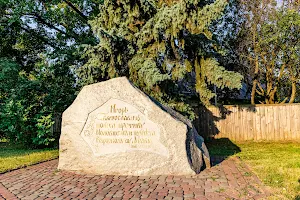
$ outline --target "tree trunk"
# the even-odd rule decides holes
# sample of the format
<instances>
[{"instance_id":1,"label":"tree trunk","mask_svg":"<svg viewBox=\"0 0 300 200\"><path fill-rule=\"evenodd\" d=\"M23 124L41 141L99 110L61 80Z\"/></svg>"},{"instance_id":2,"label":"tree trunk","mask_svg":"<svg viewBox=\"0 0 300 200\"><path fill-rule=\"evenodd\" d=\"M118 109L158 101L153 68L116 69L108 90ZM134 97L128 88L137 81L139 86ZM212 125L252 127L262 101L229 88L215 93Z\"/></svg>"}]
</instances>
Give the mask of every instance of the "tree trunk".
<instances>
[{"instance_id":1,"label":"tree trunk","mask_svg":"<svg viewBox=\"0 0 300 200\"><path fill-rule=\"evenodd\" d=\"M292 83L292 91L289 103L293 103L296 97L296 89L297 91L296 85L296 81L293 80Z\"/></svg>"},{"instance_id":2,"label":"tree trunk","mask_svg":"<svg viewBox=\"0 0 300 200\"><path fill-rule=\"evenodd\" d=\"M253 27L252 25L253 30L252 31L252 41L254 52L255 58L254 63L255 61L255 68L254 73L253 84L251 94L251 104L254 105L255 105L255 97L256 89L258 81L258 78L259 64L257 50L256 42L257 38L256 39L257 30L256 23Z\"/></svg>"},{"instance_id":3,"label":"tree trunk","mask_svg":"<svg viewBox=\"0 0 300 200\"><path fill-rule=\"evenodd\" d=\"M253 83L251 94L251 104L254 105L255 103L255 94L256 90L257 80L254 80Z\"/></svg>"},{"instance_id":4,"label":"tree trunk","mask_svg":"<svg viewBox=\"0 0 300 200\"><path fill-rule=\"evenodd\" d=\"M255 68L254 77L252 89L251 94L251 104L254 105L255 103L255 97L256 89L258 81L258 74L259 68L258 57L256 54L255 64Z\"/></svg>"},{"instance_id":5,"label":"tree trunk","mask_svg":"<svg viewBox=\"0 0 300 200\"><path fill-rule=\"evenodd\" d=\"M275 95L277 91L277 86L275 86L271 92L270 90L270 101L273 103L275 103Z\"/></svg>"}]
</instances>

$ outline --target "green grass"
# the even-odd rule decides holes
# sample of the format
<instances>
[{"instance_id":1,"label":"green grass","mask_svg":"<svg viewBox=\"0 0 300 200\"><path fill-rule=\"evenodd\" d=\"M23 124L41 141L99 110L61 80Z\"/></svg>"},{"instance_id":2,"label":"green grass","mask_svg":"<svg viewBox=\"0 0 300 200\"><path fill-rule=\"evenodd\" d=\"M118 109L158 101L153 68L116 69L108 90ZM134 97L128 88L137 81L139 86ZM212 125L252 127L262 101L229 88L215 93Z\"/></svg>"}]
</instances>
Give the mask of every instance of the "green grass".
<instances>
[{"instance_id":1,"label":"green grass","mask_svg":"<svg viewBox=\"0 0 300 200\"><path fill-rule=\"evenodd\" d=\"M270 190L272 194L270 199L287 199L300 200L300 143L294 142L286 142L282 143L278 142L253 142L233 143L227 139L220 139L208 143L208 147L211 154L227 157L232 156L239 156L251 169Z\"/></svg>"},{"instance_id":2,"label":"green grass","mask_svg":"<svg viewBox=\"0 0 300 200\"><path fill-rule=\"evenodd\" d=\"M23 167L35 164L41 162L53 159L58 158L58 150L56 149L34 149L36 150L31 149L27 149L21 146L13 145L3 140L0 140L0 173L2 173Z\"/></svg>"},{"instance_id":3,"label":"green grass","mask_svg":"<svg viewBox=\"0 0 300 200\"><path fill-rule=\"evenodd\" d=\"M254 142L234 143L227 139L218 139L207 143L211 155L215 155L224 157L239 156L264 183L265 185L270 187L270 191L274 194L269 199L287 199L300 200L300 143L273 143L269 143L265 142L261 143ZM27 149L20 146L12 145L4 141L0 141L0 173L41 162L57 158L58 156L58 149L49 149L37 150ZM247 176L250 174L244 174Z\"/></svg>"}]
</instances>

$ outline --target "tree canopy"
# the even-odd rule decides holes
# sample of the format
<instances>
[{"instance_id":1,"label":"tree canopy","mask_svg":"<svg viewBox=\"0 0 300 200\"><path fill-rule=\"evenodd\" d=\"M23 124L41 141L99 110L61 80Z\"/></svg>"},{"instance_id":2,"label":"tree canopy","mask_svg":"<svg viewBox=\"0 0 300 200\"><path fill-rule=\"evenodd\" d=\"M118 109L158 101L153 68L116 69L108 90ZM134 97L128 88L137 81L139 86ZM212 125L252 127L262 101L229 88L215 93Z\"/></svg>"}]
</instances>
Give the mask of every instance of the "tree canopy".
<instances>
[{"instance_id":1,"label":"tree canopy","mask_svg":"<svg viewBox=\"0 0 300 200\"><path fill-rule=\"evenodd\" d=\"M257 0L253 1L245 0L241 0L240 5L240 16L244 19L239 37L239 45L237 45L237 53L240 57L244 67L244 75L250 79L251 95L251 104L260 103L270 104L277 103L294 102L297 92L297 85L300 81L299 67L300 29L299 19L300 15L299 10L299 5L295 2L288 2L283 1L279 6L276 1L271 1L267 0L261 1Z\"/></svg>"},{"instance_id":2,"label":"tree canopy","mask_svg":"<svg viewBox=\"0 0 300 200\"><path fill-rule=\"evenodd\" d=\"M85 84L92 83L105 79L121 76L127 76L137 86L154 98L180 111L186 111L187 107L183 106L182 102L187 102L187 93L193 96L195 91L205 105L214 95L210 86L215 85L220 88L226 87L231 88L240 88L242 76L236 72L230 71L219 65L217 57L223 54L222 47L218 43L211 29L212 24L221 17L227 4L226 0L219 0L212 2L189 0L167 1L156 1L152 0L142 1L137 0L133 1L126 0L122 1L105 1L100 8L101 12L90 23L94 32L100 40L96 46L89 45L86 50L88 61L79 71L79 75Z\"/></svg>"},{"instance_id":3,"label":"tree canopy","mask_svg":"<svg viewBox=\"0 0 300 200\"><path fill-rule=\"evenodd\" d=\"M76 76L73 69L83 64L85 61L81 56L82 49L81 45L86 44L96 44L97 39L93 34L87 21L94 17L99 11L98 7L101 1L93 0L79 1L55 0L51 1L21 0L0 0L0 40L1 44L0 51L0 74L1 78L0 89L1 93L0 98L0 120L1 118L0 133L15 142L22 142L35 147L40 146L57 144L58 135L53 135L50 130L53 121L53 117L58 113L62 113L70 104L74 100L76 92L79 88L76 85Z\"/></svg>"}]
</instances>

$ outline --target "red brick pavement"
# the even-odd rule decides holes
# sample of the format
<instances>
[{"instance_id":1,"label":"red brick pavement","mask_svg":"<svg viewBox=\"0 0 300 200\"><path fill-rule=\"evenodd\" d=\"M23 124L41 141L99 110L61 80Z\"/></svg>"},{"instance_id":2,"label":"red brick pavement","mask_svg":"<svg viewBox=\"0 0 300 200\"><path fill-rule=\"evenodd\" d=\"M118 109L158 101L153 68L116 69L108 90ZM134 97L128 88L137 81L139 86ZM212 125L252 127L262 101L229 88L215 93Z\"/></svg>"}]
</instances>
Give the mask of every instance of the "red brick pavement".
<instances>
[{"instance_id":1,"label":"red brick pavement","mask_svg":"<svg viewBox=\"0 0 300 200\"><path fill-rule=\"evenodd\" d=\"M236 158L231 158L220 163L210 169L206 169L198 175L192 176L127 176L105 175L89 175L56 170L58 162L58 160L50 161L22 169L17 170L0 175L0 200L5 199L27 199L31 200L36 199L97 199L196 199L207 200L252 199L264 199L268 194L259 180L247 167L243 162Z\"/></svg>"}]
</instances>

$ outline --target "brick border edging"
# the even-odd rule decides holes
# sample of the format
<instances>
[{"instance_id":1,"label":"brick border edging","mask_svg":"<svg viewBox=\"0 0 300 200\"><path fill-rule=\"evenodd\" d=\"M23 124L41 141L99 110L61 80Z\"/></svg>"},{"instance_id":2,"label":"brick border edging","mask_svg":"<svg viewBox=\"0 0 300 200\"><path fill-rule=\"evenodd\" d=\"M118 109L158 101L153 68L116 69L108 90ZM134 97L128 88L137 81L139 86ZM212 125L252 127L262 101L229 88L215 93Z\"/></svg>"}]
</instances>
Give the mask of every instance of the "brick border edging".
<instances>
[{"instance_id":1,"label":"brick border edging","mask_svg":"<svg viewBox=\"0 0 300 200\"><path fill-rule=\"evenodd\" d=\"M1 182L0 184L0 197L3 197L4 199L11 200L18 200L18 198L6 188L4 186Z\"/></svg>"}]
</instances>

